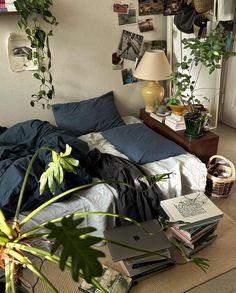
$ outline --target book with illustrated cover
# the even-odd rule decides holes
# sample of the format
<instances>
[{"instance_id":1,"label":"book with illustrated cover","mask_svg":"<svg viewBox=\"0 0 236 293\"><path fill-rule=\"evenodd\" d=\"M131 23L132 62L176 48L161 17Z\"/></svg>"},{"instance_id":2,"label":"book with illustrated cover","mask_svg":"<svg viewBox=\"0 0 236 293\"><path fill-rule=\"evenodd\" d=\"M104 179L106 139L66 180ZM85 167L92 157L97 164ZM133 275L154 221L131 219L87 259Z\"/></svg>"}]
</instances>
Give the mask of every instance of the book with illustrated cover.
<instances>
[{"instance_id":1,"label":"book with illustrated cover","mask_svg":"<svg viewBox=\"0 0 236 293\"><path fill-rule=\"evenodd\" d=\"M103 266L103 273L101 277L96 278L97 281L110 293L127 293L132 284L132 279L117 271L109 267L105 266ZM81 293L99 293L102 292L91 284L88 284L85 280L81 278L79 281L78 286L78 292Z\"/></svg>"},{"instance_id":2,"label":"book with illustrated cover","mask_svg":"<svg viewBox=\"0 0 236 293\"><path fill-rule=\"evenodd\" d=\"M208 223L212 223L219 220L223 217L223 213L206 195L202 192L198 192L182 196L161 201L160 204L163 209L170 219L172 222L181 221L186 222L178 225L180 229L184 229L183 230L198 226L200 226Z\"/></svg>"}]
</instances>

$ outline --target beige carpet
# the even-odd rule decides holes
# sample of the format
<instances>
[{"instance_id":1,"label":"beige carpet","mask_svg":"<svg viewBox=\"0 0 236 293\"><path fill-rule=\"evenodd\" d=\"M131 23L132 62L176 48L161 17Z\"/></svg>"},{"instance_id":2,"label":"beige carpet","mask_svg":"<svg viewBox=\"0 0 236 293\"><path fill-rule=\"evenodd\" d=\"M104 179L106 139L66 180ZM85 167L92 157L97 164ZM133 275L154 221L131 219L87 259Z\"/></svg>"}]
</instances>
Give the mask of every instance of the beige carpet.
<instances>
[{"instance_id":1,"label":"beige carpet","mask_svg":"<svg viewBox=\"0 0 236 293\"><path fill-rule=\"evenodd\" d=\"M216 277L196 287L185 292L186 293L205 293L209 292L220 293L235 293L236 291L236 269L233 269Z\"/></svg>"},{"instance_id":2,"label":"beige carpet","mask_svg":"<svg viewBox=\"0 0 236 293\"><path fill-rule=\"evenodd\" d=\"M217 276L230 270L236 267L236 231L235 220L225 214L218 227L218 238L210 245L201 251L196 255L210 259L210 266L207 273L203 272L193 264L189 264L181 266L177 266L161 273L158 273L142 281L130 290L130 293L182 293ZM45 263L42 268L42 270L56 286L61 293L68 292L72 293L75 292L79 292L75 283L71 282L68 272L63 273L59 271L55 265L49 263ZM119 264L112 262L109 256L102 262L118 270L121 270ZM35 293L43 293L50 292L42 284L38 283ZM235 201L235 199L226 198L221 200L231 203ZM107 255L109 255L107 247L100 248L105 251Z\"/></svg>"}]
</instances>

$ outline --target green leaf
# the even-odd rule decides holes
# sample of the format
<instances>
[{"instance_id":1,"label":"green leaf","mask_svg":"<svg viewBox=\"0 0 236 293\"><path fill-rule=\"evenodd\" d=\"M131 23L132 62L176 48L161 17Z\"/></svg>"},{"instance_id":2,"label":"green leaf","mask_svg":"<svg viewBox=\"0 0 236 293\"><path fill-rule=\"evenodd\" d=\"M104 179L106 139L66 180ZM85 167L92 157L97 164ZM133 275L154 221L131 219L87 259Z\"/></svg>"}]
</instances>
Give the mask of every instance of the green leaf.
<instances>
[{"instance_id":1,"label":"green leaf","mask_svg":"<svg viewBox=\"0 0 236 293\"><path fill-rule=\"evenodd\" d=\"M60 153L60 155L54 151L52 151L52 156L53 162L49 162L48 169L44 172L43 172L40 178L40 196L44 191L47 183L50 190L53 195L55 192L54 179L56 183L59 188L62 182L63 182L64 176L63 169L67 171L68 172L76 174L76 168L79 164L79 161L75 159L71 158L62 158L64 157L71 154L71 152L72 148L68 145L66 145L66 149L64 153Z\"/></svg>"},{"instance_id":2,"label":"green leaf","mask_svg":"<svg viewBox=\"0 0 236 293\"><path fill-rule=\"evenodd\" d=\"M53 223L48 223L45 227L50 230L48 237L50 239L54 239L51 254L54 254L61 247L61 254L60 261L59 265L61 270L64 270L67 262L70 257L71 261L71 269L72 277L74 281L78 282L79 278L79 271L82 271L87 282L91 282L92 278L95 277L101 276L102 272L102 266L97 258L105 256L103 252L93 249L91 246L101 241L103 239L101 238L89 236L87 239L86 234L96 231L94 227L78 228L78 226L83 222L84 218L73 219L73 215L69 217L64 217L61 221L60 226L58 226Z\"/></svg>"},{"instance_id":3,"label":"green leaf","mask_svg":"<svg viewBox=\"0 0 236 293\"><path fill-rule=\"evenodd\" d=\"M37 79L41 80L41 76L37 73L34 73L34 77Z\"/></svg>"},{"instance_id":4,"label":"green leaf","mask_svg":"<svg viewBox=\"0 0 236 293\"><path fill-rule=\"evenodd\" d=\"M67 143L66 145L66 149L64 153L60 152L60 157L65 157L70 155L72 150L72 149Z\"/></svg>"}]
</instances>

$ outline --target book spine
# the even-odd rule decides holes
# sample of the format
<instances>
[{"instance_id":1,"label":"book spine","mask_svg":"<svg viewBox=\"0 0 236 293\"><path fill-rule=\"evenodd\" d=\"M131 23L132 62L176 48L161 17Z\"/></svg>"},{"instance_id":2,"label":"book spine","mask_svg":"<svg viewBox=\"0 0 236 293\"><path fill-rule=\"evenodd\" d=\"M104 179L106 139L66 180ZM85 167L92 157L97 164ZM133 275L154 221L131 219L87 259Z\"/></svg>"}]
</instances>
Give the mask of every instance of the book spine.
<instances>
[{"instance_id":1,"label":"book spine","mask_svg":"<svg viewBox=\"0 0 236 293\"><path fill-rule=\"evenodd\" d=\"M183 230L178 228L178 226L174 225L173 227L177 233L178 233L185 237L187 240L192 241L198 238L205 232L206 232L215 226L219 225L218 224L218 222L212 224L200 226L198 229L198 226L194 233L191 234L186 231Z\"/></svg>"},{"instance_id":2,"label":"book spine","mask_svg":"<svg viewBox=\"0 0 236 293\"><path fill-rule=\"evenodd\" d=\"M201 225L209 224L218 223L219 221L222 217L223 216L217 216L219 217L215 217L208 219L193 223L187 224L179 225L179 228L183 230L188 230L189 228L193 228L203 226Z\"/></svg>"},{"instance_id":3,"label":"book spine","mask_svg":"<svg viewBox=\"0 0 236 293\"><path fill-rule=\"evenodd\" d=\"M215 232L216 228L215 226L214 228L210 230L203 235L197 240L194 242L190 242L185 240L187 239L183 239L180 235L175 233L175 235L174 236L178 238L180 240L184 242L184 245L188 246L191 249L195 249L199 246L205 241Z\"/></svg>"}]
</instances>

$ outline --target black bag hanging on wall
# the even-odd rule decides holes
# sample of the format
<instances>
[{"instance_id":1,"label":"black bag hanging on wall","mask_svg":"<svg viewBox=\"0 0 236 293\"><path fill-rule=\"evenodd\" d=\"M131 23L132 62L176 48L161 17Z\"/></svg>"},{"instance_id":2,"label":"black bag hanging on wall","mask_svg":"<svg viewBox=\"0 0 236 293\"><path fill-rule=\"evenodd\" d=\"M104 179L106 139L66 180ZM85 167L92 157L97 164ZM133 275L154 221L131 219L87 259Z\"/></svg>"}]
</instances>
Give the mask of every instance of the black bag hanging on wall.
<instances>
[{"instance_id":1,"label":"black bag hanging on wall","mask_svg":"<svg viewBox=\"0 0 236 293\"><path fill-rule=\"evenodd\" d=\"M193 26L194 20L197 14L198 14L194 7L190 4L185 3L185 1L182 1L182 3L180 11L177 15L174 16L174 23L179 30L185 33L189 33L187 34L193 33Z\"/></svg>"}]
</instances>

